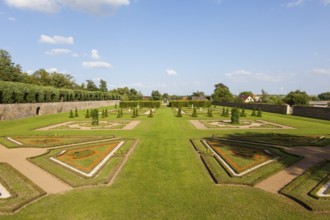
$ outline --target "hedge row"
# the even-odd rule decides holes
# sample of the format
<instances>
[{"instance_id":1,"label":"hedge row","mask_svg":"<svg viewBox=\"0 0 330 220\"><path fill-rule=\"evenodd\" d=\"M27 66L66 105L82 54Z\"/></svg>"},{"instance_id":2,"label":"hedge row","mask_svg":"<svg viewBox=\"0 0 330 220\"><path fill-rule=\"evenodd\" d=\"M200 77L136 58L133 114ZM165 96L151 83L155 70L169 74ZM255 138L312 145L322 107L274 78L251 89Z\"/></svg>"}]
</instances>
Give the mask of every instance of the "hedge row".
<instances>
[{"instance_id":1,"label":"hedge row","mask_svg":"<svg viewBox=\"0 0 330 220\"><path fill-rule=\"evenodd\" d=\"M172 107L178 108L183 107L198 107L196 108L204 107L206 108L211 107L211 101L192 101L194 100L185 101L179 100L181 101L170 101L169 106Z\"/></svg>"},{"instance_id":2,"label":"hedge row","mask_svg":"<svg viewBox=\"0 0 330 220\"><path fill-rule=\"evenodd\" d=\"M59 89L52 87L48 87L29 84L13 82L0 81L0 103L24 103L47 102L72 101L79 101L102 100L114 100L119 98L119 95L108 92L93 91L77 90L63 89Z\"/></svg>"},{"instance_id":3,"label":"hedge row","mask_svg":"<svg viewBox=\"0 0 330 220\"><path fill-rule=\"evenodd\" d=\"M124 108L135 108L139 106L141 108L159 108L161 106L161 102L159 101L121 101L119 107Z\"/></svg>"}]
</instances>

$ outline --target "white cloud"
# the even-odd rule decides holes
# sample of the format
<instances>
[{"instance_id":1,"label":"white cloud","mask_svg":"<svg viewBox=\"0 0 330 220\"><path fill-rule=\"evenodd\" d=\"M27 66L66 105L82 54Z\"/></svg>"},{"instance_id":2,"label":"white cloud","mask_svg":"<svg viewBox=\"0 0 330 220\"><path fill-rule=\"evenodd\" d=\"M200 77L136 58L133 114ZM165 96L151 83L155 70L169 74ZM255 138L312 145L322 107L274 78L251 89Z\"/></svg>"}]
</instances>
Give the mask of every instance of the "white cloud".
<instances>
[{"instance_id":1,"label":"white cloud","mask_svg":"<svg viewBox=\"0 0 330 220\"><path fill-rule=\"evenodd\" d=\"M59 0L63 6L68 6L73 9L83 11L94 14L109 14L113 9L117 9L121 6L125 6L130 4L130 0L78 0Z\"/></svg>"},{"instance_id":2,"label":"white cloud","mask_svg":"<svg viewBox=\"0 0 330 220\"><path fill-rule=\"evenodd\" d=\"M304 0L294 0L286 4L286 7L289 8L296 7L301 5L306 1Z\"/></svg>"},{"instance_id":3,"label":"white cloud","mask_svg":"<svg viewBox=\"0 0 330 220\"><path fill-rule=\"evenodd\" d=\"M95 49L94 48L91 52L91 58L94 59L100 59L100 57L97 50Z\"/></svg>"},{"instance_id":4,"label":"white cloud","mask_svg":"<svg viewBox=\"0 0 330 220\"><path fill-rule=\"evenodd\" d=\"M65 55L72 54L72 51L68 49L64 49L58 48L57 49L53 49L49 51L46 52L47 55L50 55L54 56L59 55Z\"/></svg>"},{"instance_id":5,"label":"white cloud","mask_svg":"<svg viewBox=\"0 0 330 220\"><path fill-rule=\"evenodd\" d=\"M53 73L57 72L58 74L59 70L58 69L53 67L53 68L44 69L49 73Z\"/></svg>"},{"instance_id":6,"label":"white cloud","mask_svg":"<svg viewBox=\"0 0 330 220\"><path fill-rule=\"evenodd\" d=\"M71 37L55 36L57 35L53 36L49 36L45 35L42 34L40 37L39 41L40 43L57 44L66 44L73 45L74 43L74 38L70 36Z\"/></svg>"},{"instance_id":7,"label":"white cloud","mask_svg":"<svg viewBox=\"0 0 330 220\"><path fill-rule=\"evenodd\" d=\"M313 74L322 75L330 75L330 69L318 68L317 69L313 69L312 72Z\"/></svg>"},{"instance_id":8,"label":"white cloud","mask_svg":"<svg viewBox=\"0 0 330 220\"><path fill-rule=\"evenodd\" d=\"M243 70L239 70L228 73L225 74L227 78L235 82L257 81L270 82L279 82L291 77L290 75L285 75L287 76L281 75L269 74L265 73L253 72L248 71L241 69Z\"/></svg>"},{"instance_id":9,"label":"white cloud","mask_svg":"<svg viewBox=\"0 0 330 220\"><path fill-rule=\"evenodd\" d=\"M129 5L131 1L127 0L5 0L5 2L8 6L17 8L21 9L25 9L44 12L49 13L54 13L65 7L69 7L75 10L84 11L89 13L98 14L106 14L110 12L114 9L118 8L121 6Z\"/></svg>"},{"instance_id":10,"label":"white cloud","mask_svg":"<svg viewBox=\"0 0 330 220\"><path fill-rule=\"evenodd\" d=\"M170 76L177 76L177 72L175 70L171 69L166 69L166 74Z\"/></svg>"},{"instance_id":11,"label":"white cloud","mask_svg":"<svg viewBox=\"0 0 330 220\"><path fill-rule=\"evenodd\" d=\"M5 3L9 6L21 9L26 9L31 10L40 11L48 13L53 13L57 12L60 8L60 6L56 0L5 0Z\"/></svg>"},{"instance_id":12,"label":"white cloud","mask_svg":"<svg viewBox=\"0 0 330 220\"><path fill-rule=\"evenodd\" d=\"M111 68L113 67L110 63L102 61L91 61L89 62L83 62L82 65L83 67L90 68Z\"/></svg>"}]
</instances>

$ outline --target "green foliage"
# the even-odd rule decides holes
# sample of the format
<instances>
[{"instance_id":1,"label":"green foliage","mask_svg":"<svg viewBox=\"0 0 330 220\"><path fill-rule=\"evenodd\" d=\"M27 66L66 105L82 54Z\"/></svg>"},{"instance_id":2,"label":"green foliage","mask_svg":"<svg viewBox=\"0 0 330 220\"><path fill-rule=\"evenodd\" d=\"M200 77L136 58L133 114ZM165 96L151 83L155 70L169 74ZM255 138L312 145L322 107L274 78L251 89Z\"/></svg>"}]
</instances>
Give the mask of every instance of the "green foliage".
<instances>
[{"instance_id":1,"label":"green foliage","mask_svg":"<svg viewBox=\"0 0 330 220\"><path fill-rule=\"evenodd\" d=\"M181 107L179 107L177 113L177 117L182 117L182 111Z\"/></svg>"},{"instance_id":2,"label":"green foliage","mask_svg":"<svg viewBox=\"0 0 330 220\"><path fill-rule=\"evenodd\" d=\"M225 117L226 113L226 111L225 107L223 107L221 116Z\"/></svg>"},{"instance_id":3,"label":"green foliage","mask_svg":"<svg viewBox=\"0 0 330 220\"><path fill-rule=\"evenodd\" d=\"M161 96L162 97L160 92L156 90L157 91L152 91L151 95L151 99L154 100L161 100Z\"/></svg>"},{"instance_id":4,"label":"green foliage","mask_svg":"<svg viewBox=\"0 0 330 220\"><path fill-rule=\"evenodd\" d=\"M239 124L239 112L237 107L233 107L235 108L232 108L231 113L231 124Z\"/></svg>"},{"instance_id":5,"label":"green foliage","mask_svg":"<svg viewBox=\"0 0 330 220\"><path fill-rule=\"evenodd\" d=\"M78 111L76 107L75 112L74 118L75 117L79 117Z\"/></svg>"},{"instance_id":6,"label":"green foliage","mask_svg":"<svg viewBox=\"0 0 330 220\"><path fill-rule=\"evenodd\" d=\"M203 107L207 108L211 107L211 103L210 101L206 101L190 100L189 101L183 100L174 100L170 101L169 106L172 107L176 108L183 107L191 107L193 105L195 107L199 108Z\"/></svg>"},{"instance_id":7,"label":"green foliage","mask_svg":"<svg viewBox=\"0 0 330 220\"><path fill-rule=\"evenodd\" d=\"M260 109L259 107L258 112L256 116L258 117L262 117L261 107Z\"/></svg>"},{"instance_id":8,"label":"green foliage","mask_svg":"<svg viewBox=\"0 0 330 220\"><path fill-rule=\"evenodd\" d=\"M143 108L159 108L161 106L161 102L159 101L121 101L120 103L120 107L123 108L138 108L136 107Z\"/></svg>"},{"instance_id":9,"label":"green foliage","mask_svg":"<svg viewBox=\"0 0 330 220\"><path fill-rule=\"evenodd\" d=\"M192 117L198 117L197 114L197 108L195 106L193 109Z\"/></svg>"},{"instance_id":10,"label":"green foliage","mask_svg":"<svg viewBox=\"0 0 330 220\"><path fill-rule=\"evenodd\" d=\"M309 97L305 91L295 90L297 91L291 91L284 99L285 102L291 106L296 105L308 105L310 97L309 99Z\"/></svg>"},{"instance_id":11,"label":"green foliage","mask_svg":"<svg viewBox=\"0 0 330 220\"><path fill-rule=\"evenodd\" d=\"M208 114L207 112L208 116L209 117L213 117L213 115L212 108L208 108Z\"/></svg>"},{"instance_id":12,"label":"green foliage","mask_svg":"<svg viewBox=\"0 0 330 220\"><path fill-rule=\"evenodd\" d=\"M85 118L90 118L90 113L88 109L87 110L85 116Z\"/></svg>"},{"instance_id":13,"label":"green foliage","mask_svg":"<svg viewBox=\"0 0 330 220\"><path fill-rule=\"evenodd\" d=\"M93 109L91 112L92 121L92 125L99 125L99 113L98 109Z\"/></svg>"},{"instance_id":14,"label":"green foliage","mask_svg":"<svg viewBox=\"0 0 330 220\"><path fill-rule=\"evenodd\" d=\"M135 118L139 116L138 112L138 108L133 108L133 110L132 117Z\"/></svg>"},{"instance_id":15,"label":"green foliage","mask_svg":"<svg viewBox=\"0 0 330 220\"><path fill-rule=\"evenodd\" d=\"M24 103L47 102L72 101L80 101L103 100L111 100L115 98L112 93L104 93L97 91L94 92L90 91L79 90L61 89L50 87L14 82L0 81L0 103Z\"/></svg>"},{"instance_id":16,"label":"green foliage","mask_svg":"<svg viewBox=\"0 0 330 220\"><path fill-rule=\"evenodd\" d=\"M257 116L256 112L256 108L255 105L251 114L251 116Z\"/></svg>"},{"instance_id":17,"label":"green foliage","mask_svg":"<svg viewBox=\"0 0 330 220\"><path fill-rule=\"evenodd\" d=\"M229 108L227 107L224 114L224 117L229 117Z\"/></svg>"},{"instance_id":18,"label":"green foliage","mask_svg":"<svg viewBox=\"0 0 330 220\"><path fill-rule=\"evenodd\" d=\"M74 115L73 110L70 110L70 113L69 118L74 118Z\"/></svg>"},{"instance_id":19,"label":"green foliage","mask_svg":"<svg viewBox=\"0 0 330 220\"><path fill-rule=\"evenodd\" d=\"M109 117L108 111L107 107L105 110L105 116L104 114L105 117Z\"/></svg>"},{"instance_id":20,"label":"green foliage","mask_svg":"<svg viewBox=\"0 0 330 220\"><path fill-rule=\"evenodd\" d=\"M214 94L213 92L212 97L213 101L218 102L232 102L234 98L228 87L221 83L217 84L215 86Z\"/></svg>"},{"instance_id":21,"label":"green foliage","mask_svg":"<svg viewBox=\"0 0 330 220\"><path fill-rule=\"evenodd\" d=\"M240 115L240 117L246 117L246 115L244 107L243 106L242 111Z\"/></svg>"},{"instance_id":22,"label":"green foliage","mask_svg":"<svg viewBox=\"0 0 330 220\"><path fill-rule=\"evenodd\" d=\"M324 92L326 93L322 93L318 95L318 98L323 101L327 101L330 100L330 92Z\"/></svg>"},{"instance_id":23,"label":"green foliage","mask_svg":"<svg viewBox=\"0 0 330 220\"><path fill-rule=\"evenodd\" d=\"M151 108L149 111L149 113L148 117L153 117L153 112Z\"/></svg>"}]
</instances>

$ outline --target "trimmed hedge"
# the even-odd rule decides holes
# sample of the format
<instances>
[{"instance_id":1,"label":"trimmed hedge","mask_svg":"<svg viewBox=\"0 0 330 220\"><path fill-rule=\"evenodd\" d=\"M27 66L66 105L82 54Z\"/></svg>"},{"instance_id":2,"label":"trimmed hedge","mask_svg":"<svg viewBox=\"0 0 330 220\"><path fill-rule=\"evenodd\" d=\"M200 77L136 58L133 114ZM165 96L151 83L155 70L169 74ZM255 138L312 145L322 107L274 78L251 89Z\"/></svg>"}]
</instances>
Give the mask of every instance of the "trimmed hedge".
<instances>
[{"instance_id":1,"label":"trimmed hedge","mask_svg":"<svg viewBox=\"0 0 330 220\"><path fill-rule=\"evenodd\" d=\"M212 101L195 101L191 100L187 101L183 100L178 100L180 101L170 101L169 106L170 107L178 108L187 107L191 107L193 105L195 107L199 108L201 107L210 108L212 103L210 102Z\"/></svg>"},{"instance_id":2,"label":"trimmed hedge","mask_svg":"<svg viewBox=\"0 0 330 220\"><path fill-rule=\"evenodd\" d=\"M48 102L71 101L111 100L118 98L118 94L114 94L109 92L91 91L80 90L60 89L52 87L41 86L30 84L20 83L14 82L0 81L0 103L4 104L19 103L25 103Z\"/></svg>"},{"instance_id":3,"label":"trimmed hedge","mask_svg":"<svg viewBox=\"0 0 330 220\"><path fill-rule=\"evenodd\" d=\"M137 108L138 105L141 108L159 108L161 106L161 102L159 101L121 101L119 107L122 108Z\"/></svg>"}]
</instances>

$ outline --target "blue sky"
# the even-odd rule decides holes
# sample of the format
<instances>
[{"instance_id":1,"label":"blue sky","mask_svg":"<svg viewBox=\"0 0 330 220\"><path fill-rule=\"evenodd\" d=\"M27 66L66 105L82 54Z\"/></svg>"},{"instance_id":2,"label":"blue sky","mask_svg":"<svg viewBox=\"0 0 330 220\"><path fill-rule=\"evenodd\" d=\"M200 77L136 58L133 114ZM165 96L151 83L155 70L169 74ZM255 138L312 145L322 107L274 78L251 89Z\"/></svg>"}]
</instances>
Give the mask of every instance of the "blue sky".
<instances>
[{"instance_id":1,"label":"blue sky","mask_svg":"<svg viewBox=\"0 0 330 220\"><path fill-rule=\"evenodd\" d=\"M297 89L303 90L310 94L317 94L330 91L330 0L112 0L0 0L0 48L8 51L12 56L14 62L20 64L24 71L31 73L41 68L51 71L57 71L73 75L79 84L93 78L98 85L100 79L106 80L109 89L126 86L134 88L149 96L152 90L158 90L162 93L188 95L197 90L212 94L215 84L222 83L228 86L233 93L237 94L242 91L251 91L259 94L262 88L269 93L284 94Z\"/></svg>"}]
</instances>

